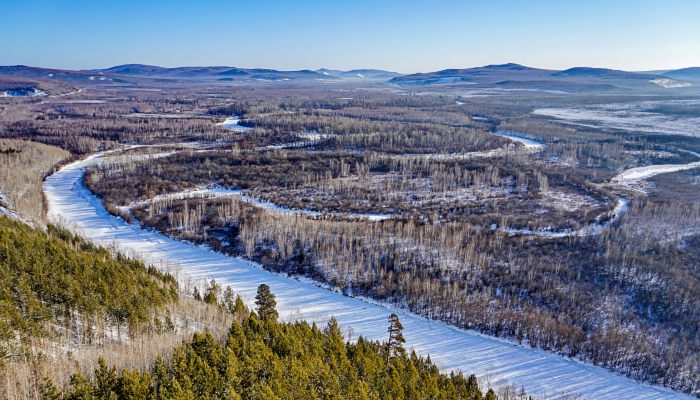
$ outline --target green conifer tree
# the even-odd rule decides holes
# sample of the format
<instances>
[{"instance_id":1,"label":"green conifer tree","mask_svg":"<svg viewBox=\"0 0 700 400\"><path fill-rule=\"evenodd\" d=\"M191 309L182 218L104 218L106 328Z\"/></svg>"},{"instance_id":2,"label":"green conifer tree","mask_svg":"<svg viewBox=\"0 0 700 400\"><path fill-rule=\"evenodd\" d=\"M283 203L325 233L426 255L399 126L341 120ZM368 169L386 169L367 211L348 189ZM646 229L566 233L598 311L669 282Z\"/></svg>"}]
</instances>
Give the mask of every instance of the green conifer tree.
<instances>
[{"instance_id":1,"label":"green conifer tree","mask_svg":"<svg viewBox=\"0 0 700 400\"><path fill-rule=\"evenodd\" d=\"M270 321L268 320L276 321L278 317L278 313L276 309L276 303L275 296L271 292L269 286L265 284L261 284L258 288L256 298L255 296L256 301L257 311L258 315L262 321Z\"/></svg>"},{"instance_id":2,"label":"green conifer tree","mask_svg":"<svg viewBox=\"0 0 700 400\"><path fill-rule=\"evenodd\" d=\"M405 352L402 345L405 343L405 339L403 336L403 327L400 321L398 316L393 312L388 319L389 324L387 330L389 334L389 337L386 343L387 349L387 363L390 358Z\"/></svg>"}]
</instances>

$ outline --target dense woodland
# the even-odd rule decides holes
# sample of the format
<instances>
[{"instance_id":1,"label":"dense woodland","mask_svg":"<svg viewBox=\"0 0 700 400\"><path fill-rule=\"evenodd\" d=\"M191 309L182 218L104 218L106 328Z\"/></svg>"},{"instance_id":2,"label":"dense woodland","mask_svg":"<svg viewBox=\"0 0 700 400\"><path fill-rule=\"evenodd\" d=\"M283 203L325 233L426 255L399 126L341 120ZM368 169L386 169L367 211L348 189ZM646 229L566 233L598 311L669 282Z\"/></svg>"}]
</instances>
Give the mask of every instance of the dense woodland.
<instances>
[{"instance_id":1,"label":"dense woodland","mask_svg":"<svg viewBox=\"0 0 700 400\"><path fill-rule=\"evenodd\" d=\"M101 361L92 378L77 374L63 393L48 380L43 383L44 398L48 400L69 399L212 399L216 398L237 399L461 399L497 399L496 393L491 389L484 393L473 375L467 378L460 374L441 375L429 358L418 357L415 353L408 354L402 347L403 338L401 324L394 314L388 322L389 340L383 343L368 341L360 337L355 343L347 342L334 318L322 329L304 322L278 323L274 306L274 296L265 285L261 285L256 298L257 312L249 313L238 299L231 309L236 316L223 345L206 332L195 334L191 341L176 348L167 359L157 359L148 372L127 369L119 370ZM509 387L501 398L526 399L524 391Z\"/></svg>"},{"instance_id":2,"label":"dense woodland","mask_svg":"<svg viewBox=\"0 0 700 400\"><path fill-rule=\"evenodd\" d=\"M42 377L50 378L60 386L67 385L71 374L93 370L100 356L120 367L142 368L168 353L197 330L209 329L219 339L231 321L218 309L180 296L177 284L171 276L145 266L139 261L113 254L102 248L98 248L66 231L49 225L45 231L5 217L0 217L0 328L0 397L6 399L42 399L39 389Z\"/></svg>"},{"instance_id":3,"label":"dense woodland","mask_svg":"<svg viewBox=\"0 0 700 400\"><path fill-rule=\"evenodd\" d=\"M596 238L546 239L509 237L488 231L477 231L458 223L429 224L411 221L357 222L331 221L272 215L236 199L202 200L189 199L133 210L137 220L178 238L207 243L216 249L257 260L269 269L305 275L336 285L348 293L367 295L390 301L432 318L506 337L569 356L581 358L639 378L656 379L665 384L694 386L698 370L698 320L697 250L692 246L677 248L672 243L659 243L655 235L633 229L634 219L654 224L663 214L687 218L677 213L679 204L635 204L619 226ZM699 218L696 206L691 218Z\"/></svg>"},{"instance_id":4,"label":"dense woodland","mask_svg":"<svg viewBox=\"0 0 700 400\"><path fill-rule=\"evenodd\" d=\"M5 217L0 217L0 288L1 318L0 335L2 360L19 357L18 348L36 339L53 335L54 328L80 326L78 334L87 342L98 339L96 335L106 333L95 326L116 325L118 335L121 329L134 335L153 320L155 312L178 299L177 284L173 278L137 261L120 256L114 257L105 249L96 247L63 229L49 226L46 234Z\"/></svg>"}]
</instances>

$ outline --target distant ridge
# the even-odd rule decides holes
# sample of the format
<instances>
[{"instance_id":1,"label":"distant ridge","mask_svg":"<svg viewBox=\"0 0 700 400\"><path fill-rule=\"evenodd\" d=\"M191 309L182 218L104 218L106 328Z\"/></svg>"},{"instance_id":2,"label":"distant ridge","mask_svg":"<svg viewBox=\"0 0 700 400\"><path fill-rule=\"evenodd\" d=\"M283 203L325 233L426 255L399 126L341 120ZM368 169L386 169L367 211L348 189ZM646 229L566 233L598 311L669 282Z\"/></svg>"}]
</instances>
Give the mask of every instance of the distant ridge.
<instances>
[{"instance_id":1,"label":"distant ridge","mask_svg":"<svg viewBox=\"0 0 700 400\"><path fill-rule=\"evenodd\" d=\"M448 69L432 72L406 75L393 78L388 82L402 86L449 85L471 85L499 90L539 91L552 93L571 92L602 92L640 90L654 91L684 88L692 85L680 81L670 81L666 78L683 79L681 75L690 79L700 79L700 70L689 69L678 72L678 76L666 75L675 71L663 74L631 72L606 68L576 67L561 71L533 68L514 63L508 63L461 69Z\"/></svg>"},{"instance_id":2,"label":"distant ridge","mask_svg":"<svg viewBox=\"0 0 700 400\"><path fill-rule=\"evenodd\" d=\"M658 75L632 72L604 68L582 67L576 67L553 73L552 76L565 77L587 77L627 79L651 79L658 78Z\"/></svg>"},{"instance_id":3,"label":"distant ridge","mask_svg":"<svg viewBox=\"0 0 700 400\"><path fill-rule=\"evenodd\" d=\"M102 85L107 84L137 84L149 81L206 81L210 82L249 81L273 82L278 81L334 81L388 83L400 86L457 85L471 85L476 88L507 91L540 91L555 94L559 92L601 92L640 90L652 91L680 89L699 85L684 80L700 81L700 67L692 67L669 71L643 72L632 72L605 68L575 67L560 71L529 67L515 63L496 64L460 69L446 69L432 72L403 75L395 72L377 69L362 69L342 70L328 69L284 71L264 68L242 68L226 66L213 66L167 67L134 63L114 66L109 68L78 71L35 67L20 65L0 66L0 77L8 78L41 79L76 84Z\"/></svg>"},{"instance_id":4,"label":"distant ridge","mask_svg":"<svg viewBox=\"0 0 700 400\"><path fill-rule=\"evenodd\" d=\"M249 69L225 66L212 66L178 67L170 68L150 65L136 64L126 64L103 69L92 70L88 71L98 73L144 77L174 79L206 79L210 80L225 79L236 79L275 80L321 79L327 78L326 76L310 70L284 71L280 71L272 69L257 68Z\"/></svg>"},{"instance_id":5,"label":"distant ridge","mask_svg":"<svg viewBox=\"0 0 700 400\"><path fill-rule=\"evenodd\" d=\"M396 84L413 85L417 85L441 83L451 83L458 82L475 84L484 83L495 83L506 80L540 80L548 76L552 71L541 69L533 68L513 63L497 64L480 67L460 69L447 69L434 72L413 74L393 78L390 82Z\"/></svg>"},{"instance_id":6,"label":"distant ridge","mask_svg":"<svg viewBox=\"0 0 700 400\"><path fill-rule=\"evenodd\" d=\"M700 80L700 67L689 67L665 72L661 75L668 77L677 79Z\"/></svg>"}]
</instances>

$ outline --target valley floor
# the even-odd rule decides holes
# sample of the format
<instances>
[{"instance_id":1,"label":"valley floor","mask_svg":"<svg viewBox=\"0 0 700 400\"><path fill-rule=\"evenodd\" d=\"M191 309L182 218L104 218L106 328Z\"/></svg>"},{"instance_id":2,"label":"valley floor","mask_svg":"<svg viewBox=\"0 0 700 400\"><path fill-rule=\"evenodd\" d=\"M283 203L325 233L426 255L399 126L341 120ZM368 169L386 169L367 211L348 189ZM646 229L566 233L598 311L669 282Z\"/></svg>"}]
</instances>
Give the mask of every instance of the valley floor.
<instances>
[{"instance_id":1,"label":"valley floor","mask_svg":"<svg viewBox=\"0 0 700 400\"><path fill-rule=\"evenodd\" d=\"M206 280L215 279L224 286L229 286L251 304L259 284L267 283L276 295L280 316L286 321L303 319L323 324L332 316L336 317L347 334L355 338L361 335L374 340L386 339L386 320L392 309L336 293L309 283L270 273L255 264L171 239L154 231L143 230L109 214L98 199L82 184L83 169L98 156L93 156L83 161L68 165L47 179L44 186L49 208L49 219L55 223L62 223L95 243L106 246L113 245L123 252L141 257L147 262L172 271L181 282L198 285ZM457 329L445 324L427 320L410 313L398 312L404 327L407 348L416 350L420 354L429 355L436 364L445 370L461 370L475 373L486 386L496 386L500 383L514 383L517 387L523 386L528 393L539 398L562 398L573 395L588 399L676 399L693 397L663 388L642 384L597 367L569 360L543 351L531 349L473 332Z\"/></svg>"}]
</instances>

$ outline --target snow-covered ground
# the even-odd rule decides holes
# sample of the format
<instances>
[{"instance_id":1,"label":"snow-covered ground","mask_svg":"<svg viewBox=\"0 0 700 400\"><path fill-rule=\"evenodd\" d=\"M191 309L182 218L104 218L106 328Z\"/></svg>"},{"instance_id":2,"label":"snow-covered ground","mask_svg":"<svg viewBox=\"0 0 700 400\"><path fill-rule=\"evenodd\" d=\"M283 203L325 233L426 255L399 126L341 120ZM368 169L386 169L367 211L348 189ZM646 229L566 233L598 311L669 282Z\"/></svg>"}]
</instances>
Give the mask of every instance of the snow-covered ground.
<instances>
[{"instance_id":1,"label":"snow-covered ground","mask_svg":"<svg viewBox=\"0 0 700 400\"><path fill-rule=\"evenodd\" d=\"M461 159L484 158L500 157L510 153L519 151L519 149L512 147L506 148L498 148L489 150L468 152L464 153L436 153L414 154L404 154L392 156L394 158L418 158L436 160L450 160ZM503 131L495 131L494 135L503 137L515 142L523 144L526 153L536 153L540 151L545 147L544 143L520 135L516 133Z\"/></svg>"},{"instance_id":2,"label":"snow-covered ground","mask_svg":"<svg viewBox=\"0 0 700 400\"><path fill-rule=\"evenodd\" d=\"M46 96L49 94L44 91L40 90L36 88L32 88L30 89L22 89L2 91L0 93L0 97L35 97Z\"/></svg>"},{"instance_id":3,"label":"snow-covered ground","mask_svg":"<svg viewBox=\"0 0 700 400\"><path fill-rule=\"evenodd\" d=\"M576 230L538 230L522 229L506 228L502 230L507 233L517 235L527 235L551 238L574 237L585 237L598 235L608 228L620 218L628 209L628 201L623 198L619 198L608 219L604 222L602 222L603 215L599 215L596 223L588 225Z\"/></svg>"},{"instance_id":4,"label":"snow-covered ground","mask_svg":"<svg viewBox=\"0 0 700 400\"><path fill-rule=\"evenodd\" d=\"M318 211L293 209L277 205L277 204L270 202L244 194L242 190L217 187L210 188L201 188L186 190L180 192L158 195L150 199L132 203L127 207L129 208L161 201L169 201L185 199L208 199L228 197L237 197L241 200L252 205L263 209L269 212L288 215L304 215L312 217L332 216L341 218L352 219L365 219L373 222L385 220L391 218L392 214L350 213L323 213Z\"/></svg>"},{"instance_id":5,"label":"snow-covered ground","mask_svg":"<svg viewBox=\"0 0 700 400\"><path fill-rule=\"evenodd\" d=\"M619 219L628 209L628 204L627 200L623 198L619 198L615 207L612 212L610 219L603 223L597 223L589 225L577 230L568 230L564 231L550 230L536 230L505 228L504 231L511 234L532 235L552 238L576 236L591 236L596 235L602 232ZM700 161L684 164L662 164L639 167L629 169L622 172L611 179L611 183L626 186L633 189L639 182L657 175L696 168L700 168ZM691 151L681 150L695 156L700 158L700 154ZM602 215L597 218L602 218Z\"/></svg>"},{"instance_id":6,"label":"snow-covered ground","mask_svg":"<svg viewBox=\"0 0 700 400\"><path fill-rule=\"evenodd\" d=\"M533 114L553 117L575 125L598 128L619 129L634 132L661 133L700 137L700 117L689 114L674 114L658 112L659 107L668 106L685 107L689 108L696 107L700 108L700 100L674 100L665 102L651 101L632 103L621 103L601 104L577 108L541 108L534 110Z\"/></svg>"},{"instance_id":7,"label":"snow-covered ground","mask_svg":"<svg viewBox=\"0 0 700 400\"><path fill-rule=\"evenodd\" d=\"M139 256L147 262L165 268L172 266L183 283L189 278L198 281L213 278L224 285L228 285L251 305L258 285L264 283L269 284L276 295L280 314L284 320L304 319L324 324L332 314L353 338L362 335L371 339L386 339L386 320L392 309L327 290L304 281L299 281L264 271L258 265L175 240L150 230L143 230L109 214L98 199L83 186L81 179L86 165L95 160L94 156L83 161L70 164L46 179L44 186L49 208L48 216L51 221L63 224L98 244L115 247L126 253ZM434 362L444 369L476 374L485 383L511 382L526 389L528 393L539 398L563 398L571 394L586 399L689 399L693 397L659 387L642 384L600 368L570 360L542 351L528 348L473 332L458 329L445 324L426 320L410 313L399 311L408 347L423 355L429 354Z\"/></svg>"},{"instance_id":8,"label":"snow-covered ground","mask_svg":"<svg viewBox=\"0 0 700 400\"><path fill-rule=\"evenodd\" d=\"M335 136L336 135L318 133L316 132L302 132L295 135L302 140L297 141L279 144L263 146L257 149L260 150L285 149L298 148L302 147L315 145L327 138Z\"/></svg>"},{"instance_id":9,"label":"snow-covered ground","mask_svg":"<svg viewBox=\"0 0 700 400\"><path fill-rule=\"evenodd\" d=\"M534 151L539 151L543 149L545 145L541 142L521 135L513 132L501 131L499 130L494 133L495 135L503 137L508 139L512 141L518 142L524 145L527 150Z\"/></svg>"},{"instance_id":10,"label":"snow-covered ground","mask_svg":"<svg viewBox=\"0 0 700 400\"><path fill-rule=\"evenodd\" d=\"M231 117L227 118L222 122L216 125L238 132L245 132L251 130L252 128L240 125L240 117L236 116Z\"/></svg>"},{"instance_id":11,"label":"snow-covered ground","mask_svg":"<svg viewBox=\"0 0 700 400\"><path fill-rule=\"evenodd\" d=\"M648 81L663 88L682 88L691 86L691 84L686 82L680 81L674 79L664 78L659 78Z\"/></svg>"},{"instance_id":12,"label":"snow-covered ground","mask_svg":"<svg viewBox=\"0 0 700 400\"><path fill-rule=\"evenodd\" d=\"M29 225L34 225L30 221L9 209L9 201L5 195L0 190L0 215L6 216L10 218Z\"/></svg>"},{"instance_id":13,"label":"snow-covered ground","mask_svg":"<svg viewBox=\"0 0 700 400\"><path fill-rule=\"evenodd\" d=\"M696 161L688 164L664 164L647 166L628 169L615 176L612 180L613 183L626 184L636 183L642 180L658 175L668 173L681 171L696 168L700 168L700 161Z\"/></svg>"}]
</instances>

